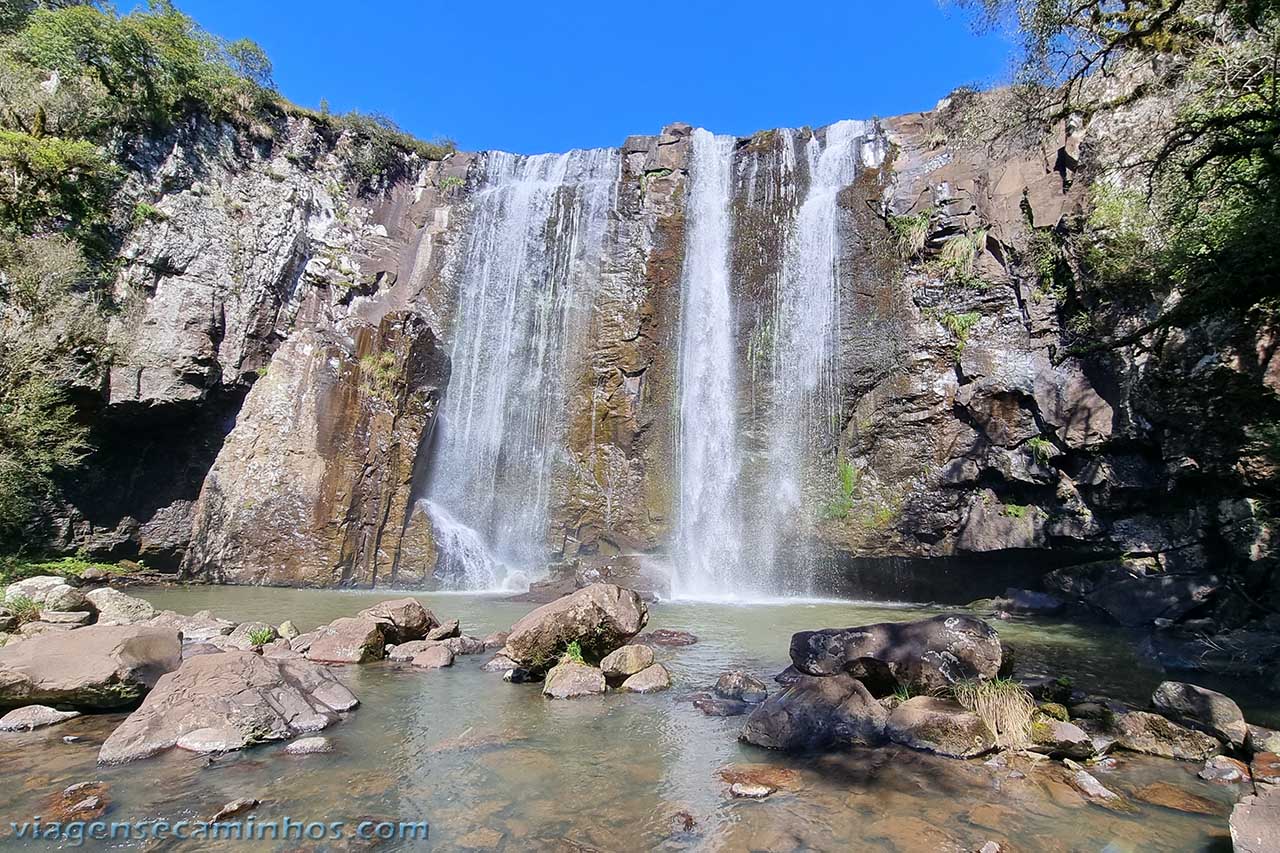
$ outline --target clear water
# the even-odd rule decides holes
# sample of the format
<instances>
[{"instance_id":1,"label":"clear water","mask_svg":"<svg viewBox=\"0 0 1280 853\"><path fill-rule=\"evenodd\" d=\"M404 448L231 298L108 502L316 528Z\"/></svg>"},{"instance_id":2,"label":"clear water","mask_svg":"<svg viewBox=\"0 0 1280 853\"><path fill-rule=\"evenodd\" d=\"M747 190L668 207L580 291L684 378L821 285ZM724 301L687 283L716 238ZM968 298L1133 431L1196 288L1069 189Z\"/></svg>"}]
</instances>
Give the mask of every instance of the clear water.
<instances>
[{"instance_id":1,"label":"clear water","mask_svg":"<svg viewBox=\"0 0 1280 853\"><path fill-rule=\"evenodd\" d=\"M327 731L337 753L293 758L270 745L204 766L204 759L179 752L119 768L96 768L96 749L121 715L94 715L34 733L0 735L0 819L40 813L48 795L76 782L99 779L110 785L111 818L205 818L236 796L259 797L258 818L339 819L363 816L431 821L431 850L947 850L937 833L966 850L991 837L1016 850L1112 851L1228 850L1226 817L1236 792L1196 780L1194 765L1126 755L1118 771L1097 774L1107 786L1124 794L1158 779L1218 803L1218 813L1203 817L1141 804L1132 816L1087 805L1064 786L1033 777L1015 781L973 762L950 761L894 748L801 759L777 755L737 743L742 718L708 718L695 710L682 694L709 686L723 668L744 667L767 680L785 665L788 636L797 629L916 618L934 611L843 603L729 605L655 604L649 626L691 630L701 638L695 646L657 651L674 676L673 691L647 696L617 694L565 702L545 701L536 685L511 685L479 669L484 656L465 657L449 670L425 672L390 663L334 668L361 698L362 706ZM1162 677L1133 655L1133 637L1107 628L1011 622L996 626L1018 648L1020 668L1068 674L1082 687L1140 701ZM203 587L144 591L157 606L189 613L206 608L235 619L292 620L304 630L386 598L386 593ZM479 635L508 626L532 607L488 596L435 594L418 596L441 617L459 617L467 633ZM793 770L790 785L764 802L733 801L717 771L735 763ZM1255 718L1261 709L1235 684L1230 688ZM685 811L697 822L690 832L676 826ZM85 736L82 744L62 744L67 733ZM193 843L168 850L222 849ZM295 842L254 849L299 849Z\"/></svg>"}]
</instances>

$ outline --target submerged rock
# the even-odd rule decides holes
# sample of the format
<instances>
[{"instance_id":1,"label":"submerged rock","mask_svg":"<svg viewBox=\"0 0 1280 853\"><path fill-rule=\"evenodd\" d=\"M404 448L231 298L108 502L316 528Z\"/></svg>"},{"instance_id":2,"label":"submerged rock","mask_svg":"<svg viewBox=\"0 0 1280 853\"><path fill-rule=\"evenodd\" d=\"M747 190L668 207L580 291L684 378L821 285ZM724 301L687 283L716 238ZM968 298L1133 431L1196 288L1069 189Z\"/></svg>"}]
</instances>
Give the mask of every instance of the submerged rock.
<instances>
[{"instance_id":1,"label":"submerged rock","mask_svg":"<svg viewBox=\"0 0 1280 853\"><path fill-rule=\"evenodd\" d=\"M541 672L550 667L570 643L577 642L585 659L598 660L625 644L643 628L648 618L647 607L638 594L609 584L596 583L538 608L515 623L502 650L503 655L533 672Z\"/></svg>"},{"instance_id":2,"label":"submerged rock","mask_svg":"<svg viewBox=\"0 0 1280 853\"><path fill-rule=\"evenodd\" d=\"M1177 786L1164 782L1154 782L1137 789L1133 795L1138 800L1169 809L1196 814L1213 815L1221 813L1224 809L1214 801L1193 794Z\"/></svg>"},{"instance_id":3,"label":"submerged rock","mask_svg":"<svg viewBox=\"0 0 1280 853\"><path fill-rule=\"evenodd\" d=\"M729 790L731 795L736 798L757 799L764 799L776 792L778 788L768 785L750 782L736 782L731 785Z\"/></svg>"},{"instance_id":4,"label":"submerged rock","mask_svg":"<svg viewBox=\"0 0 1280 853\"><path fill-rule=\"evenodd\" d=\"M720 675L714 688L715 694L724 699L731 699L751 703L761 703L768 697L768 688L763 682L743 670L726 671Z\"/></svg>"},{"instance_id":5,"label":"submerged rock","mask_svg":"<svg viewBox=\"0 0 1280 853\"><path fill-rule=\"evenodd\" d=\"M98 759L100 764L120 764L148 757L178 745L185 736L187 746L223 744L222 749L241 748L263 742L286 739L321 730L339 719L339 713L355 707L359 700L325 668L304 660L271 660L250 652L233 651L214 655L202 655L186 660L178 670L163 676L139 708L114 730L101 747Z\"/></svg>"},{"instance_id":6,"label":"submerged rock","mask_svg":"<svg viewBox=\"0 0 1280 853\"><path fill-rule=\"evenodd\" d=\"M646 693L661 691L670 688L671 684L670 674L661 663L654 663L639 672L627 678L621 685L620 689L627 692Z\"/></svg>"},{"instance_id":7,"label":"submerged rock","mask_svg":"<svg viewBox=\"0 0 1280 853\"><path fill-rule=\"evenodd\" d=\"M888 714L860 681L842 674L828 677L803 676L793 685L757 706L746 721L739 737L742 741L767 748L794 751L829 749L853 745L874 746L883 743Z\"/></svg>"},{"instance_id":8,"label":"submerged rock","mask_svg":"<svg viewBox=\"0 0 1280 853\"><path fill-rule=\"evenodd\" d=\"M81 715L79 711L60 711L50 707L41 705L30 705L11 711L0 718L0 731L28 731L57 724Z\"/></svg>"},{"instance_id":9,"label":"submerged rock","mask_svg":"<svg viewBox=\"0 0 1280 853\"><path fill-rule=\"evenodd\" d=\"M359 664L382 659L385 641L379 624L372 619L343 617L335 620L327 626L319 630L305 653L308 660L327 663L346 663ZM294 649L298 651L295 639Z\"/></svg>"},{"instance_id":10,"label":"submerged rock","mask_svg":"<svg viewBox=\"0 0 1280 853\"><path fill-rule=\"evenodd\" d=\"M698 637L690 632L668 629L656 629L636 636L636 641L647 645L654 645L672 647L679 647L691 645L698 643Z\"/></svg>"},{"instance_id":11,"label":"submerged rock","mask_svg":"<svg viewBox=\"0 0 1280 853\"><path fill-rule=\"evenodd\" d=\"M887 736L896 743L954 758L971 758L993 750L997 746L994 734L982 719L953 700L917 695L899 705L889 716L886 728Z\"/></svg>"},{"instance_id":12,"label":"submerged rock","mask_svg":"<svg viewBox=\"0 0 1280 853\"><path fill-rule=\"evenodd\" d=\"M739 700L728 700L707 696L703 696L693 700L693 705L706 716L721 717L740 716L753 711L756 706Z\"/></svg>"},{"instance_id":13,"label":"submerged rock","mask_svg":"<svg viewBox=\"0 0 1280 853\"><path fill-rule=\"evenodd\" d=\"M1209 689L1186 683L1166 681L1157 686L1152 698L1152 705L1159 711L1194 726L1203 728L1238 747L1245 745L1248 734L1248 728L1241 710L1235 702L1225 695Z\"/></svg>"},{"instance_id":14,"label":"submerged rock","mask_svg":"<svg viewBox=\"0 0 1280 853\"><path fill-rule=\"evenodd\" d=\"M922 693L941 690L958 681L971 678L993 678L999 673L1004 655L996 632L983 621L971 616L956 614L903 623L884 623L848 628L798 632L791 638L790 655L796 669L811 675L830 675L847 672L863 681L876 695L885 695L901 685Z\"/></svg>"},{"instance_id":15,"label":"submerged rock","mask_svg":"<svg viewBox=\"0 0 1280 853\"><path fill-rule=\"evenodd\" d=\"M429 632L439 624L433 613L425 608L414 598L406 597L398 599L384 601L359 612L358 617L371 620L379 625L387 643L398 644L425 639Z\"/></svg>"},{"instance_id":16,"label":"submerged rock","mask_svg":"<svg viewBox=\"0 0 1280 853\"><path fill-rule=\"evenodd\" d=\"M258 807L261 803L257 798L245 797L234 800L224 804L218 812L212 817L211 822L216 822L248 812Z\"/></svg>"},{"instance_id":17,"label":"submerged rock","mask_svg":"<svg viewBox=\"0 0 1280 853\"><path fill-rule=\"evenodd\" d=\"M1112 723L1117 747L1131 751L1184 760L1203 761L1221 751L1221 743L1211 736L1179 725L1159 715L1147 712L1133 711L1116 717Z\"/></svg>"},{"instance_id":18,"label":"submerged rock","mask_svg":"<svg viewBox=\"0 0 1280 853\"><path fill-rule=\"evenodd\" d=\"M554 666L547 672L543 689L543 695L555 699L564 699L605 693L606 684L603 672L595 667L571 661L565 661Z\"/></svg>"},{"instance_id":19,"label":"submerged rock","mask_svg":"<svg viewBox=\"0 0 1280 853\"><path fill-rule=\"evenodd\" d=\"M518 664L514 661L500 654L498 654L482 665L481 670L487 672L506 672L518 668Z\"/></svg>"},{"instance_id":20,"label":"submerged rock","mask_svg":"<svg viewBox=\"0 0 1280 853\"><path fill-rule=\"evenodd\" d=\"M1120 796L1107 788L1093 775L1082 769L1077 769L1068 779L1074 788L1091 801L1112 807L1121 805L1123 801Z\"/></svg>"},{"instance_id":21,"label":"submerged rock","mask_svg":"<svg viewBox=\"0 0 1280 853\"><path fill-rule=\"evenodd\" d=\"M600 667L608 680L618 680L625 679L638 673L654 664L654 653L649 646L629 644L615 650L607 655L601 660Z\"/></svg>"},{"instance_id":22,"label":"submerged rock","mask_svg":"<svg viewBox=\"0 0 1280 853\"><path fill-rule=\"evenodd\" d=\"M330 753L334 751L332 741L325 737L316 736L312 737L300 738L289 743L285 746L283 751L290 755L304 755Z\"/></svg>"},{"instance_id":23,"label":"submerged rock","mask_svg":"<svg viewBox=\"0 0 1280 853\"><path fill-rule=\"evenodd\" d=\"M0 648L0 707L41 703L83 709L108 709L126 706L136 702L165 674L177 669L181 663L181 645L177 631L143 625L111 626L94 625L71 631L46 633Z\"/></svg>"}]
</instances>

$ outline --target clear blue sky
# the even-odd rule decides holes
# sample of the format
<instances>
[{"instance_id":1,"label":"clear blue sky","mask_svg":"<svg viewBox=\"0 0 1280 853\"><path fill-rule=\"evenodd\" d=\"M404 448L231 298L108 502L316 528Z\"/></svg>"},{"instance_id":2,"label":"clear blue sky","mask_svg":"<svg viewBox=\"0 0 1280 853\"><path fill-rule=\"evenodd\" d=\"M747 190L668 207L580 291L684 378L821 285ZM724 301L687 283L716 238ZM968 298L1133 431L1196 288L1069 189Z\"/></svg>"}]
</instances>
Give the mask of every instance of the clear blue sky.
<instances>
[{"instance_id":1,"label":"clear blue sky","mask_svg":"<svg viewBox=\"0 0 1280 853\"><path fill-rule=\"evenodd\" d=\"M449 136L467 150L494 148L527 153L621 144L626 135L655 132L676 119L738 136L778 126L819 126L840 119L890 115L926 109L958 84L999 82L1007 71L1009 44L998 35L974 36L960 12L940 7L938 0L784 0L735 2L591 0L448 2L396 0L369 3L329 0L178 0L177 5L209 30L226 38L249 37L262 44L273 61L278 88L289 99L314 108L324 96L334 111L358 110L385 113L419 137Z\"/></svg>"}]
</instances>

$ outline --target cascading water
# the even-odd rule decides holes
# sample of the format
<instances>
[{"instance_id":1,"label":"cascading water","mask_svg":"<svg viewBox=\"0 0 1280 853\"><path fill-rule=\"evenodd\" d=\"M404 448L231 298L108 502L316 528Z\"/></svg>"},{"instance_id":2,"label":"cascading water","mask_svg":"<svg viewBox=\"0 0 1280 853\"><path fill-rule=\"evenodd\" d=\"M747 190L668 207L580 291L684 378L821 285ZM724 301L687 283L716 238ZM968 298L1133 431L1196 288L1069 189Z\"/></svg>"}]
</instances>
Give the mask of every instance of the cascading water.
<instances>
[{"instance_id":1,"label":"cascading water","mask_svg":"<svg viewBox=\"0 0 1280 853\"><path fill-rule=\"evenodd\" d=\"M472 199L472 219L457 281L458 304L451 351L452 373L441 416L424 507L433 522L441 552L435 576L443 588L471 590L509 587L528 574L538 574L545 564L550 489L565 427L568 382L576 352L589 323L589 311L597 286L620 166L618 150L602 149L526 157L497 152L489 154L484 182Z\"/></svg>"},{"instance_id":2,"label":"cascading water","mask_svg":"<svg viewBox=\"0 0 1280 853\"><path fill-rule=\"evenodd\" d=\"M806 484L826 483L833 477L834 453L840 427L840 400L837 387L840 302L840 258L837 195L855 180L859 166L878 163L878 148L867 139L868 127L861 121L841 121L826 128L823 141L813 134L804 147L810 185L789 232L773 303L774 340L769 379L770 412L762 493L756 496L751 517L757 559L765 561L771 587L781 594L811 594L827 567L815 550L802 546L817 502L813 494L806 494Z\"/></svg>"},{"instance_id":3,"label":"cascading water","mask_svg":"<svg viewBox=\"0 0 1280 853\"><path fill-rule=\"evenodd\" d=\"M721 597L759 592L741 576L741 522L738 487L740 461L737 440L733 323L729 273L731 168L734 138L715 136L701 128L692 134L690 181L686 206L686 251L682 274L682 301L679 347L679 487L673 593L682 597Z\"/></svg>"}]
</instances>

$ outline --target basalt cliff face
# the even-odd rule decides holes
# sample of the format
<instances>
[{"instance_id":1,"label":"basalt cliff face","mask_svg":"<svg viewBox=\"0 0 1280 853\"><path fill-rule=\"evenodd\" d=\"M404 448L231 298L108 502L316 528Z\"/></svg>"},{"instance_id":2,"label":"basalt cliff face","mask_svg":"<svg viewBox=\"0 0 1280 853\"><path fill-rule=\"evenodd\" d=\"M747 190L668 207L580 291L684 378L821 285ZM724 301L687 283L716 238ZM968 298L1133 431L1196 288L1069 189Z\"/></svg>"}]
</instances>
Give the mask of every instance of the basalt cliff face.
<instances>
[{"instance_id":1,"label":"basalt cliff face","mask_svg":"<svg viewBox=\"0 0 1280 853\"><path fill-rule=\"evenodd\" d=\"M131 157L131 180L150 191L162 216L139 225L122 255L115 361L94 417L98 451L55 515L57 549L138 559L199 580L297 585L460 586L495 573L485 546L534 532L524 553L579 568L668 555L681 534L683 442L697 425L682 395L681 332L690 284L691 178L695 132L679 123L611 150L541 158L458 153L357 194L342 184L343 141L324 138L304 119L291 119L260 140L224 125L190 122ZM940 132L940 111L814 131L769 131L723 143L731 362L735 512L747 552L787 568L769 583L818 591L933 598L989 596L1009 585L1046 587L1131 625L1212 615L1225 627L1280 605L1251 462L1226 420L1235 405L1275 406L1280 373L1270 338L1249 329L1206 327L1144 338L1141 345L1078 359L1064 354L1060 296L1044 288L1029 247L1035 234L1081 213L1091 168L1122 131L1104 127L1067 131L1011 153L951 143ZM811 297L788 289L810 274L830 276L829 328L810 371L796 318ZM971 241L973 268L957 278L933 263L956 238ZM496 496L471 519L461 480ZM795 234L812 215L822 242L797 244ZM829 166L837 139L847 147L845 167ZM915 217L919 234L905 236L893 226ZM830 189L830 210L812 210Z\"/></svg>"}]
</instances>

